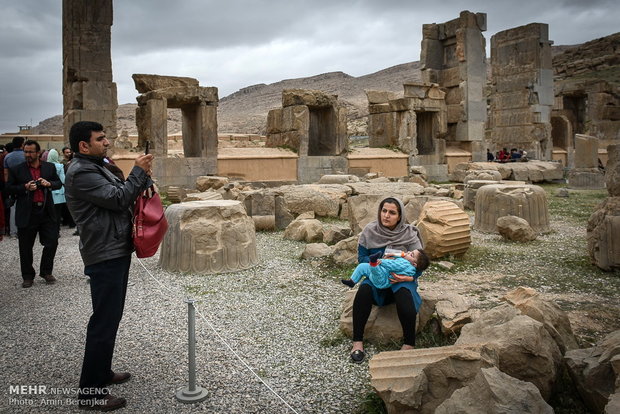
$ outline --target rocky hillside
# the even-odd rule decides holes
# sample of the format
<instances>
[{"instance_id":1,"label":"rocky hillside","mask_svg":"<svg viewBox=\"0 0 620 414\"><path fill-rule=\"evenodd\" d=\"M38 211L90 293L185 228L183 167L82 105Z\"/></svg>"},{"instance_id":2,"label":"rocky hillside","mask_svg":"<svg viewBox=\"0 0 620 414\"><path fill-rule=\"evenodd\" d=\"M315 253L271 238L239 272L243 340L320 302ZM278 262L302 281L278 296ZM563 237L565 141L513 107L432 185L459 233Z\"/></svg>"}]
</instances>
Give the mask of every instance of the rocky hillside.
<instances>
[{"instance_id":1,"label":"rocky hillside","mask_svg":"<svg viewBox=\"0 0 620 414\"><path fill-rule=\"evenodd\" d=\"M220 99L218 111L218 132L223 133L242 133L265 134L267 113L270 109L280 107L282 90L292 88L315 89L338 95L340 101L348 108L349 118L349 134L354 135L364 135L366 128L367 102L364 90L386 90L402 93L402 83L421 80L420 62L415 61L398 65L370 74L358 77L354 77L342 72L333 72L305 78L289 79L270 84L260 84L249 86ZM580 45L552 47L554 70L559 78L582 76L587 73L591 76L607 76L620 82L620 32L612 35ZM136 104L125 104L119 106L117 114L118 118L117 128L119 135L124 130L131 134L136 134L135 117ZM62 134L62 116L56 116L43 121L34 129L35 133ZM168 132L172 134L181 131L182 118L179 110L171 109L168 113Z\"/></svg>"}]
</instances>

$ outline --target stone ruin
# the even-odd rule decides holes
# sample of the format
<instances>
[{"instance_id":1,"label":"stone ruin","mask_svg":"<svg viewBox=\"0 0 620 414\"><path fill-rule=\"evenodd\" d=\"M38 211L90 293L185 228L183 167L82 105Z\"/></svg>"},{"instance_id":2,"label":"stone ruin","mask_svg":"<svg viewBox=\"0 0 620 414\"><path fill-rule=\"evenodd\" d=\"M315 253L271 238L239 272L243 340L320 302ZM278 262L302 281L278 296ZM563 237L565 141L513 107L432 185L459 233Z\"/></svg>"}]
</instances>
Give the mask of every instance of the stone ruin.
<instances>
[{"instance_id":1,"label":"stone ruin","mask_svg":"<svg viewBox=\"0 0 620 414\"><path fill-rule=\"evenodd\" d=\"M246 269L258 264L254 225L252 220L247 215L241 202L232 200L209 200L186 202L169 206L165 212L169 227L160 249L159 265L166 270L176 272L187 272L203 274L219 273Z\"/></svg>"},{"instance_id":2,"label":"stone ruin","mask_svg":"<svg viewBox=\"0 0 620 414\"><path fill-rule=\"evenodd\" d=\"M475 215L473 229L488 233L498 233L497 220L502 217L510 215L525 219L536 233L545 233L550 231L550 225L547 200L545 191L541 187L533 185L489 184L478 189L475 204Z\"/></svg>"},{"instance_id":3,"label":"stone ruin","mask_svg":"<svg viewBox=\"0 0 620 414\"><path fill-rule=\"evenodd\" d=\"M117 90L113 78L111 55L111 28L113 21L113 0L84 1L80 0L63 0L62 4L63 60L63 123L64 135L68 141L70 127L77 121L96 121L102 124L112 147L117 136L116 128L117 114Z\"/></svg>"},{"instance_id":4,"label":"stone ruin","mask_svg":"<svg viewBox=\"0 0 620 414\"><path fill-rule=\"evenodd\" d=\"M465 149L474 154L474 161L482 161L484 132L487 115L484 89L486 82L486 60L485 39L481 32L486 31L487 22L485 13L473 13L463 10L458 18L442 24L423 24L423 36L421 54L422 78L425 83L436 83L446 90L447 124L446 145L452 145Z\"/></svg>"},{"instance_id":5,"label":"stone ruin","mask_svg":"<svg viewBox=\"0 0 620 414\"><path fill-rule=\"evenodd\" d=\"M555 100L552 115L552 129L554 153L568 168L573 168L574 145L573 134L585 134L598 138L601 158L605 164L604 150L608 145L616 143L620 137L620 87L601 79L591 79L590 73L602 73L619 64L617 44L620 39L620 32L606 37L590 41L578 48L571 49L553 57Z\"/></svg>"},{"instance_id":6,"label":"stone ruin","mask_svg":"<svg viewBox=\"0 0 620 414\"><path fill-rule=\"evenodd\" d=\"M369 104L368 127L369 147L395 147L405 153L410 154L409 165L441 165L445 155L445 142L443 138L447 132L447 112L445 98L445 92L441 91L437 84L427 84L405 83L404 88L404 98L396 98L391 92L373 91L366 91Z\"/></svg>"},{"instance_id":7,"label":"stone ruin","mask_svg":"<svg viewBox=\"0 0 620 414\"><path fill-rule=\"evenodd\" d=\"M346 108L339 103L336 95L330 95L321 91L296 89L290 89L282 91L282 108L270 110L268 114L266 147L281 147L290 149L298 154L297 175L298 182L302 183L315 182L323 175L337 173L345 173L348 168L347 164L346 153L348 149L348 141L346 119L347 113Z\"/></svg>"},{"instance_id":8,"label":"stone ruin","mask_svg":"<svg viewBox=\"0 0 620 414\"><path fill-rule=\"evenodd\" d=\"M457 300L454 294L449 303L462 303L448 312L440 310L440 302L425 292L421 291L424 301L419 316L418 331L430 321L439 319L442 324L469 315L457 331L447 331L449 335L460 332L456 345L377 353L369 362L371 384L385 403L389 412L449 413L458 412L472 413L489 412L553 413L548 403L557 387L561 371L566 368L588 408L594 412L612 413L618 407L620 391L620 366L617 355L620 344L620 331L614 332L591 348L579 349L567 315L555 303L543 299L534 289L521 287L507 293L502 299L507 303L491 309L477 312L464 301ZM373 310L366 328L376 341L397 340L403 336L393 304ZM355 292L347 292L347 299L341 318L341 327L347 336L351 334L350 310Z\"/></svg>"},{"instance_id":9,"label":"stone ruin","mask_svg":"<svg viewBox=\"0 0 620 414\"><path fill-rule=\"evenodd\" d=\"M424 206L418 220L417 226L420 231L420 235L424 243L424 248L431 259L435 259L451 255L459 257L466 253L471 244L471 236L469 215L454 203L450 201L429 201Z\"/></svg>"},{"instance_id":10,"label":"stone ruin","mask_svg":"<svg viewBox=\"0 0 620 414\"><path fill-rule=\"evenodd\" d=\"M598 164L598 154L599 140L594 137L579 134L575 134L574 139L574 167L568 173L567 181L569 188L578 189L602 189L605 185L605 177Z\"/></svg>"},{"instance_id":11,"label":"stone ruin","mask_svg":"<svg viewBox=\"0 0 620 414\"><path fill-rule=\"evenodd\" d=\"M492 86L489 125L489 147L496 151L504 147L515 147L526 150L529 158L550 160L552 147L551 130L551 110L554 103L553 84L553 72L551 54L551 42L548 37L548 24L533 23L496 33L491 39Z\"/></svg>"},{"instance_id":12,"label":"stone ruin","mask_svg":"<svg viewBox=\"0 0 620 414\"><path fill-rule=\"evenodd\" d=\"M191 187L198 176L209 174L217 174L217 162L218 146L217 123L218 90L214 87L201 87L195 78L138 74L132 75L136 89L142 94L137 97L136 121L138 130L138 148L144 148L145 142L150 141L150 152L156 156L154 164L154 174L168 185L182 185ZM168 148L167 113L168 108L181 108L183 120L182 126L183 158L167 158Z\"/></svg>"},{"instance_id":13,"label":"stone ruin","mask_svg":"<svg viewBox=\"0 0 620 414\"><path fill-rule=\"evenodd\" d=\"M609 271L620 268L620 144L608 146L607 150L609 155L609 159L606 169L606 183L609 196L601 203L597 206L596 210L590 217L587 226L587 239L589 255L593 264L606 271Z\"/></svg>"}]
</instances>

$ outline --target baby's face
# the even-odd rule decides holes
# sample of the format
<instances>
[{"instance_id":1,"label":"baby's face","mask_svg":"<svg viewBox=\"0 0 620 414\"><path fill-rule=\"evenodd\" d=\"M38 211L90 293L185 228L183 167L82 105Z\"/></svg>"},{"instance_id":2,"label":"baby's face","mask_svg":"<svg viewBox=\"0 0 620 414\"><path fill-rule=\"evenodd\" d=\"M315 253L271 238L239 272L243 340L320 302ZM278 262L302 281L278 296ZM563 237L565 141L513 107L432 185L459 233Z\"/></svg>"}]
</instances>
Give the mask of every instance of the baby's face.
<instances>
[{"instance_id":1,"label":"baby's face","mask_svg":"<svg viewBox=\"0 0 620 414\"><path fill-rule=\"evenodd\" d=\"M414 250L406 253L405 254L404 258L408 261L414 266L417 266L417 262L420 254L418 250Z\"/></svg>"}]
</instances>

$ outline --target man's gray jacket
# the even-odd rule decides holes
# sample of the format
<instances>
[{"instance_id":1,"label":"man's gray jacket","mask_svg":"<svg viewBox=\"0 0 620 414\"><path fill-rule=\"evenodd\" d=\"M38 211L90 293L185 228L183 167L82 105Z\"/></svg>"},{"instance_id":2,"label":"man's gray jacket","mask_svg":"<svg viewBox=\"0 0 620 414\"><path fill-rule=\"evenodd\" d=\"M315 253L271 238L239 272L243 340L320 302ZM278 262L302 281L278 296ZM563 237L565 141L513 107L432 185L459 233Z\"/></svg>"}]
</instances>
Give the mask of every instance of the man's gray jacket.
<instances>
[{"instance_id":1,"label":"man's gray jacket","mask_svg":"<svg viewBox=\"0 0 620 414\"><path fill-rule=\"evenodd\" d=\"M152 184L151 179L142 168L134 166L126 181L122 181L106 169L102 158L76 153L68 168L65 181L65 194L67 205L80 233L80 252L85 266L120 257L129 255L133 252L132 231L133 205L138 195Z\"/></svg>"}]
</instances>

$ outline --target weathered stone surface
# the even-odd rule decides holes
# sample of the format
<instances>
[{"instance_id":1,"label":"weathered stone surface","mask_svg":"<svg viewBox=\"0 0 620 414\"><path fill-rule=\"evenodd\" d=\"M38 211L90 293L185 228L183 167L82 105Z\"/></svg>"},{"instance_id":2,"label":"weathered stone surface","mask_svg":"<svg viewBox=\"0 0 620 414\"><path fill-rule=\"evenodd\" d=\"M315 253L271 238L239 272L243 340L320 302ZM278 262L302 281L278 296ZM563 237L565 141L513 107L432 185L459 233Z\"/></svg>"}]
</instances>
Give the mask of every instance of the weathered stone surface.
<instances>
[{"instance_id":1,"label":"weathered stone surface","mask_svg":"<svg viewBox=\"0 0 620 414\"><path fill-rule=\"evenodd\" d=\"M404 201L405 198L423 194L425 188L418 184L412 183L400 183L390 182L389 181L377 183L363 182L347 184L347 186L352 190L351 195L370 194L391 196L399 198Z\"/></svg>"},{"instance_id":2,"label":"weathered stone surface","mask_svg":"<svg viewBox=\"0 0 620 414\"><path fill-rule=\"evenodd\" d=\"M285 107L299 105L319 107L328 107L337 105L337 95L331 95L319 90L297 89L285 89L282 93L282 106Z\"/></svg>"},{"instance_id":3,"label":"weathered stone surface","mask_svg":"<svg viewBox=\"0 0 620 414\"><path fill-rule=\"evenodd\" d=\"M332 259L335 263L340 264L354 264L358 262L357 250L358 248L358 236L353 236L346 239L340 241L333 246L333 252Z\"/></svg>"},{"instance_id":4,"label":"weathered stone surface","mask_svg":"<svg viewBox=\"0 0 620 414\"><path fill-rule=\"evenodd\" d=\"M175 186L169 186L166 192L167 198L170 202L174 203L178 203L182 201L187 195L186 191L183 187Z\"/></svg>"},{"instance_id":5,"label":"weathered stone surface","mask_svg":"<svg viewBox=\"0 0 620 414\"><path fill-rule=\"evenodd\" d=\"M464 207L471 210L475 210L475 202L477 191L481 186L492 184L497 184L499 181L491 180L470 180L466 183L465 187L463 203Z\"/></svg>"},{"instance_id":6,"label":"weathered stone surface","mask_svg":"<svg viewBox=\"0 0 620 414\"><path fill-rule=\"evenodd\" d=\"M448 293L441 296L441 298L435 305L435 310L441 323L441 329L443 334L446 335L458 334L463 326L468 323L472 322L470 311L471 304L466 298L460 295Z\"/></svg>"},{"instance_id":7,"label":"weathered stone surface","mask_svg":"<svg viewBox=\"0 0 620 414\"><path fill-rule=\"evenodd\" d=\"M377 104L382 104L387 103L391 100L397 97L396 93L389 91L385 91L367 90L365 91L368 101L368 103L372 105Z\"/></svg>"},{"instance_id":8,"label":"weathered stone surface","mask_svg":"<svg viewBox=\"0 0 620 414\"><path fill-rule=\"evenodd\" d=\"M159 89L173 87L198 87L199 83L197 79L186 77L166 76L147 74L133 74L132 78L134 82L136 90L140 93L145 93Z\"/></svg>"},{"instance_id":9,"label":"weathered stone surface","mask_svg":"<svg viewBox=\"0 0 620 414\"><path fill-rule=\"evenodd\" d=\"M611 197L620 197L620 144L615 144L607 146L608 160L605 170L606 185L608 193Z\"/></svg>"},{"instance_id":10,"label":"weathered stone surface","mask_svg":"<svg viewBox=\"0 0 620 414\"><path fill-rule=\"evenodd\" d=\"M583 169L598 168L598 151L599 141L596 137L580 134L574 134L574 144L575 148L574 155L574 167L577 169Z\"/></svg>"},{"instance_id":11,"label":"weathered stone surface","mask_svg":"<svg viewBox=\"0 0 620 414\"><path fill-rule=\"evenodd\" d=\"M278 192L284 198L288 210L293 214L297 214L309 210L313 210L318 216L339 217L340 206L351 192L351 189L347 185L333 184L307 184L305 185L289 185L279 187Z\"/></svg>"},{"instance_id":12,"label":"weathered stone surface","mask_svg":"<svg viewBox=\"0 0 620 414\"><path fill-rule=\"evenodd\" d=\"M574 169L569 171L567 175L568 187L574 189L590 189L592 190L605 188L605 174L597 168L590 168L588 169Z\"/></svg>"},{"instance_id":13,"label":"weathered stone surface","mask_svg":"<svg viewBox=\"0 0 620 414\"><path fill-rule=\"evenodd\" d=\"M63 80L63 124L64 136L68 137L71 126L78 121L97 121L103 125L107 137L112 143L107 155L111 156L117 134L117 89L113 79L111 55L111 28L113 21L113 0L105 0L94 2L84 2L80 0L63 0L62 4Z\"/></svg>"},{"instance_id":14,"label":"weathered stone surface","mask_svg":"<svg viewBox=\"0 0 620 414\"><path fill-rule=\"evenodd\" d=\"M271 231L275 230L275 215L255 215L251 217L254 223L256 231Z\"/></svg>"},{"instance_id":15,"label":"weathered stone surface","mask_svg":"<svg viewBox=\"0 0 620 414\"><path fill-rule=\"evenodd\" d=\"M537 182L559 180L563 178L564 174L562 163L551 161L546 161L532 160L527 162L493 163L495 162L473 162L457 164L450 176L451 181L464 182L466 176L473 170L482 170L497 171L501 174L502 180L513 180Z\"/></svg>"},{"instance_id":16,"label":"weathered stone surface","mask_svg":"<svg viewBox=\"0 0 620 414\"><path fill-rule=\"evenodd\" d=\"M588 253L593 263L600 268L606 271L610 271L614 269L620 268L620 197L609 197L597 206L596 211L589 217L587 228Z\"/></svg>"},{"instance_id":17,"label":"weathered stone surface","mask_svg":"<svg viewBox=\"0 0 620 414\"><path fill-rule=\"evenodd\" d=\"M254 225L251 219L247 215L241 202L229 200L217 200L213 201L197 201L170 205L165 212L170 227L164 238L160 251L159 264L163 269L176 272L208 273L216 273L232 271L249 268L258 263L256 247Z\"/></svg>"},{"instance_id":18,"label":"weathered stone surface","mask_svg":"<svg viewBox=\"0 0 620 414\"><path fill-rule=\"evenodd\" d=\"M218 192L214 191L202 191L204 192L191 193L186 196L183 200L183 202L201 201L214 200L221 200L223 199L222 195Z\"/></svg>"},{"instance_id":19,"label":"weathered stone surface","mask_svg":"<svg viewBox=\"0 0 620 414\"><path fill-rule=\"evenodd\" d=\"M493 181L498 182L502 180L501 173L496 170L468 170L463 181L466 185L470 180L478 180Z\"/></svg>"},{"instance_id":20,"label":"weathered stone surface","mask_svg":"<svg viewBox=\"0 0 620 414\"><path fill-rule=\"evenodd\" d=\"M476 346L448 346L444 347L383 352L376 355L369 361L369 370L371 378L371 384L386 405L388 413L414 413L431 414L435 412L436 408L453 394L457 390L474 380L482 368L488 368L497 363L492 351L484 347Z\"/></svg>"},{"instance_id":21,"label":"weathered stone surface","mask_svg":"<svg viewBox=\"0 0 620 414\"><path fill-rule=\"evenodd\" d=\"M323 234L323 227L321 221L314 219L307 219L299 217L292 222L291 222L284 232L283 237L287 239L302 241L309 243L318 242L322 242Z\"/></svg>"},{"instance_id":22,"label":"weathered stone surface","mask_svg":"<svg viewBox=\"0 0 620 414\"><path fill-rule=\"evenodd\" d=\"M455 345L484 344L497 352L499 362L497 366L501 371L515 378L533 383L540 391L542 395L547 401L550 396L556 380L562 356L556 343L546 330L543 324L526 315L522 315L517 309L509 305L502 305L482 313L474 322L464 326Z\"/></svg>"},{"instance_id":23,"label":"weathered stone surface","mask_svg":"<svg viewBox=\"0 0 620 414\"><path fill-rule=\"evenodd\" d=\"M609 401L610 396L615 392L618 373L613 371L612 360L620 354L620 329L611 333L591 348L571 350L565 354L564 359L570 375L579 393L589 409L593 412L602 412Z\"/></svg>"},{"instance_id":24,"label":"weathered stone surface","mask_svg":"<svg viewBox=\"0 0 620 414\"><path fill-rule=\"evenodd\" d=\"M512 215L520 217L526 220L535 232L546 232L550 231L548 208L545 191L541 187L532 185L518 185L495 184L484 186L478 189L476 195L474 229L485 232L492 233L497 233L497 218L508 215Z\"/></svg>"},{"instance_id":25,"label":"weathered stone surface","mask_svg":"<svg viewBox=\"0 0 620 414\"><path fill-rule=\"evenodd\" d=\"M311 243L306 245L304 250L301 256L302 259L306 259L326 257L332 253L332 248L324 243Z\"/></svg>"},{"instance_id":26,"label":"weathered stone surface","mask_svg":"<svg viewBox=\"0 0 620 414\"><path fill-rule=\"evenodd\" d=\"M537 235L526 220L516 216L509 215L497 218L497 229L500 235L506 240L521 242L528 242L536 239Z\"/></svg>"},{"instance_id":27,"label":"weathered stone surface","mask_svg":"<svg viewBox=\"0 0 620 414\"><path fill-rule=\"evenodd\" d=\"M390 304L382 307L373 306L364 331L364 339L367 340L381 343L385 343L391 340L398 340L402 339L402 328L398 318L396 308L394 304ZM352 325L353 303L357 288L346 292L342 313L340 319L340 330L348 336L352 338Z\"/></svg>"},{"instance_id":28,"label":"weathered stone surface","mask_svg":"<svg viewBox=\"0 0 620 414\"><path fill-rule=\"evenodd\" d=\"M578 345L570 324L567 314L558 307L554 302L542 299L537 291L531 288L523 287L519 287L503 296L502 299L517 308L521 313L530 317L542 323L547 331L556 342L562 354L570 350L577 349Z\"/></svg>"},{"instance_id":29,"label":"weathered stone surface","mask_svg":"<svg viewBox=\"0 0 620 414\"><path fill-rule=\"evenodd\" d=\"M430 258L438 258L443 257L449 254L457 255L461 255L465 253L471 244L471 239L469 219L468 215L454 203L447 201L430 201L424 205L417 225L426 251Z\"/></svg>"},{"instance_id":30,"label":"weathered stone surface","mask_svg":"<svg viewBox=\"0 0 620 414\"><path fill-rule=\"evenodd\" d=\"M360 178L354 175L350 175L346 174L340 175L330 174L332 175L326 175L322 176L318 182L318 184L344 184L354 182L359 182Z\"/></svg>"},{"instance_id":31,"label":"weathered stone surface","mask_svg":"<svg viewBox=\"0 0 620 414\"><path fill-rule=\"evenodd\" d=\"M290 212L286 204L286 201L282 195L275 195L275 226L277 230L283 230L293 221L295 217Z\"/></svg>"},{"instance_id":32,"label":"weathered stone surface","mask_svg":"<svg viewBox=\"0 0 620 414\"><path fill-rule=\"evenodd\" d=\"M273 192L261 190L242 191L245 207L248 215L253 216L269 216L267 215L275 216L275 195Z\"/></svg>"},{"instance_id":33,"label":"weathered stone surface","mask_svg":"<svg viewBox=\"0 0 620 414\"><path fill-rule=\"evenodd\" d=\"M327 224L323 226L323 241L330 245L335 244L342 240L346 239L352 236L352 231L348 226L344 226L332 224Z\"/></svg>"},{"instance_id":34,"label":"weathered stone surface","mask_svg":"<svg viewBox=\"0 0 620 414\"><path fill-rule=\"evenodd\" d=\"M503 373L495 367L481 369L473 380L463 387L458 389L435 410L435 414L455 414L505 413L524 414L554 414L553 408L544 401L539 391L533 384L519 380Z\"/></svg>"},{"instance_id":35,"label":"weathered stone surface","mask_svg":"<svg viewBox=\"0 0 620 414\"><path fill-rule=\"evenodd\" d=\"M196 188L200 191L205 191L211 189L218 189L228 184L229 182L228 177L208 176L199 176L196 181Z\"/></svg>"}]
</instances>

